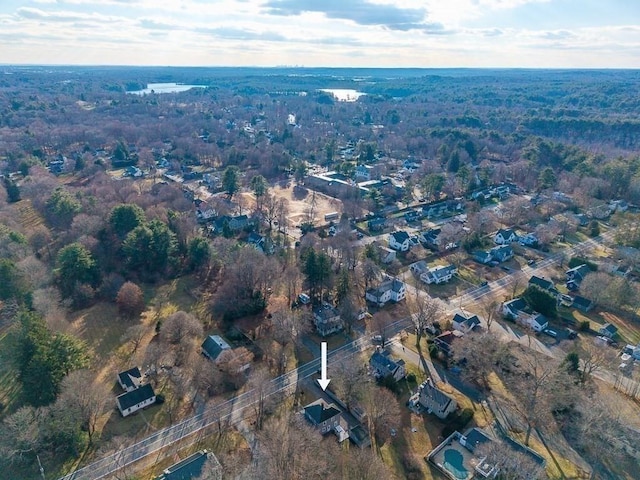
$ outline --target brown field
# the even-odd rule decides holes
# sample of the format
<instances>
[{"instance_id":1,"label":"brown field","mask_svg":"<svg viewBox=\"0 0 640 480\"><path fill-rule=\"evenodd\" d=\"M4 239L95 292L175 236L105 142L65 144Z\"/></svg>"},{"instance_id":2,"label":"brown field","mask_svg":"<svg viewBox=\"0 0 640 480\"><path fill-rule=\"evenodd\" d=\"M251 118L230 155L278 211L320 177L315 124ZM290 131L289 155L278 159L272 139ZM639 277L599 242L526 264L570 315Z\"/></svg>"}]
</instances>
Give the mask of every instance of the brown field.
<instances>
[{"instance_id":1,"label":"brown field","mask_svg":"<svg viewBox=\"0 0 640 480\"><path fill-rule=\"evenodd\" d=\"M306 214L311 205L311 201L313 196L313 191L302 187L296 188L293 184L289 184L284 187L278 185L270 191L277 197L286 199L289 203L289 218L288 227L295 232L295 227L299 225L305 220ZM321 193L315 192L316 209L315 214L315 223L324 224L324 214L334 212L342 213L342 203L340 200L333 198Z\"/></svg>"}]
</instances>

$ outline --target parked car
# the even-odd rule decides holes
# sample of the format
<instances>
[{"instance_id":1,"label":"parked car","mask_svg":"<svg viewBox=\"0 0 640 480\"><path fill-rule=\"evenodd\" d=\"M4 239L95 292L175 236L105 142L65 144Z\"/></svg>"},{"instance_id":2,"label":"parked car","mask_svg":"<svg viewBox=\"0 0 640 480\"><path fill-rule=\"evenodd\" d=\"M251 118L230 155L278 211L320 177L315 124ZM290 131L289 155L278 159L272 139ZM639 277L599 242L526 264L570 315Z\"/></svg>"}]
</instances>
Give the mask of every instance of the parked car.
<instances>
[{"instance_id":1,"label":"parked car","mask_svg":"<svg viewBox=\"0 0 640 480\"><path fill-rule=\"evenodd\" d=\"M480 287L484 287L488 285L488 283L485 279L485 281L483 281L480 283Z\"/></svg>"},{"instance_id":2,"label":"parked car","mask_svg":"<svg viewBox=\"0 0 640 480\"><path fill-rule=\"evenodd\" d=\"M558 334L553 330L548 328L543 330L543 333L553 338L556 338Z\"/></svg>"},{"instance_id":3,"label":"parked car","mask_svg":"<svg viewBox=\"0 0 640 480\"><path fill-rule=\"evenodd\" d=\"M570 328L567 328L568 339L573 339L577 338L577 334L578 335L576 331Z\"/></svg>"}]
</instances>

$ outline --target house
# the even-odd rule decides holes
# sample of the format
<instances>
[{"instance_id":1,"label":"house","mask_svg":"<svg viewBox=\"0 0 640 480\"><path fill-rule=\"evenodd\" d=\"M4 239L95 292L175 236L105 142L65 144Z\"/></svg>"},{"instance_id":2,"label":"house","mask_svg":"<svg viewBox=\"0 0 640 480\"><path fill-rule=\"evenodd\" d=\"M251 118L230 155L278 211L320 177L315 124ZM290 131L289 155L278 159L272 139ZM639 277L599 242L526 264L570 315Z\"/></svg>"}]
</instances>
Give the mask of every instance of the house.
<instances>
[{"instance_id":1,"label":"house","mask_svg":"<svg viewBox=\"0 0 640 480\"><path fill-rule=\"evenodd\" d=\"M392 301L397 303L404 299L406 294L406 287L404 283L396 278L386 280L377 287L368 289L365 294L365 299L370 302L375 304L379 307L384 306L387 302Z\"/></svg>"},{"instance_id":2,"label":"house","mask_svg":"<svg viewBox=\"0 0 640 480\"><path fill-rule=\"evenodd\" d=\"M504 245L491 248L489 252L491 256L491 259L501 263L509 260L514 257L514 252L510 245Z\"/></svg>"},{"instance_id":3,"label":"house","mask_svg":"<svg viewBox=\"0 0 640 480\"><path fill-rule=\"evenodd\" d=\"M396 251L392 249L380 244L376 244L376 249L378 253L381 262L385 264L392 263L397 257Z\"/></svg>"},{"instance_id":4,"label":"house","mask_svg":"<svg viewBox=\"0 0 640 480\"><path fill-rule=\"evenodd\" d=\"M455 330L463 333L467 333L478 327L481 323L477 315L475 315L468 317L460 313L456 313L453 318L452 325Z\"/></svg>"},{"instance_id":5,"label":"house","mask_svg":"<svg viewBox=\"0 0 640 480\"><path fill-rule=\"evenodd\" d=\"M580 227L584 227L588 225L589 223L589 218L584 214L577 214L573 217L577 220L578 224Z\"/></svg>"},{"instance_id":6,"label":"house","mask_svg":"<svg viewBox=\"0 0 640 480\"><path fill-rule=\"evenodd\" d=\"M533 247L534 248L538 246L539 242L539 241L535 234L531 233L529 233L524 236L520 237L519 240L520 245L525 246Z\"/></svg>"},{"instance_id":7,"label":"house","mask_svg":"<svg viewBox=\"0 0 640 480\"><path fill-rule=\"evenodd\" d=\"M378 231L382 231L386 226L386 219L384 218L373 218L367 222L367 226L370 232Z\"/></svg>"},{"instance_id":8,"label":"house","mask_svg":"<svg viewBox=\"0 0 640 480\"><path fill-rule=\"evenodd\" d=\"M330 432L340 425L341 413L333 403L326 403L323 399L319 399L304 407L304 415L311 424L324 435Z\"/></svg>"},{"instance_id":9,"label":"house","mask_svg":"<svg viewBox=\"0 0 640 480\"><path fill-rule=\"evenodd\" d=\"M584 297L576 295L573 299L572 306L577 309L581 311L586 312L590 311L595 305L592 301Z\"/></svg>"},{"instance_id":10,"label":"house","mask_svg":"<svg viewBox=\"0 0 640 480\"><path fill-rule=\"evenodd\" d=\"M213 453L205 449L188 456L183 460L165 469L161 475L157 476L154 480L190 480L194 479L203 480L222 480L222 467Z\"/></svg>"},{"instance_id":11,"label":"house","mask_svg":"<svg viewBox=\"0 0 640 480\"><path fill-rule=\"evenodd\" d=\"M398 381L405 377L406 373L404 359L394 360L388 351L377 349L370 358L369 363L376 376L382 378L391 377L396 381Z\"/></svg>"},{"instance_id":12,"label":"house","mask_svg":"<svg viewBox=\"0 0 640 480\"><path fill-rule=\"evenodd\" d=\"M444 419L457 408L457 401L436 387L433 383L431 379L428 379L419 386L418 401L420 405L426 409L428 413L434 413L439 419Z\"/></svg>"},{"instance_id":13,"label":"house","mask_svg":"<svg viewBox=\"0 0 640 480\"><path fill-rule=\"evenodd\" d=\"M418 212L414 210L410 210L405 213L404 217L405 219L408 223L415 222L419 220L420 216L419 212Z\"/></svg>"},{"instance_id":14,"label":"house","mask_svg":"<svg viewBox=\"0 0 640 480\"><path fill-rule=\"evenodd\" d=\"M337 309L331 305L325 302L324 302L313 310L313 318L314 324L319 334L323 337L339 331L344 328L343 322Z\"/></svg>"},{"instance_id":15,"label":"house","mask_svg":"<svg viewBox=\"0 0 640 480\"><path fill-rule=\"evenodd\" d=\"M362 165L357 165L355 171L355 175L356 181L368 181L373 179L373 173L374 167L372 166L361 164Z\"/></svg>"},{"instance_id":16,"label":"house","mask_svg":"<svg viewBox=\"0 0 640 480\"><path fill-rule=\"evenodd\" d=\"M457 272L457 268L453 265L446 266L437 266L429 269L425 272L420 275L420 280L428 284L433 284L431 283L439 284L448 282Z\"/></svg>"},{"instance_id":17,"label":"house","mask_svg":"<svg viewBox=\"0 0 640 480\"><path fill-rule=\"evenodd\" d=\"M600 328L598 332L603 336L604 336L612 340L617 333L618 331L618 328L610 323L606 323L603 327Z\"/></svg>"},{"instance_id":18,"label":"house","mask_svg":"<svg viewBox=\"0 0 640 480\"><path fill-rule=\"evenodd\" d=\"M229 228L233 231L237 231L245 228L250 224L249 219L247 215L240 215L229 218Z\"/></svg>"},{"instance_id":19,"label":"house","mask_svg":"<svg viewBox=\"0 0 640 480\"><path fill-rule=\"evenodd\" d=\"M389 247L397 251L405 252L409 250L411 246L410 235L405 231L397 231L389 234Z\"/></svg>"},{"instance_id":20,"label":"house","mask_svg":"<svg viewBox=\"0 0 640 480\"><path fill-rule=\"evenodd\" d=\"M523 312L528 308L526 302L521 298L516 298L504 303L502 307L503 315L512 319L515 320L521 312Z\"/></svg>"},{"instance_id":21,"label":"house","mask_svg":"<svg viewBox=\"0 0 640 480\"><path fill-rule=\"evenodd\" d=\"M411 264L409 268L411 272L415 275L419 276L429 270L429 268L425 260L421 260Z\"/></svg>"},{"instance_id":22,"label":"house","mask_svg":"<svg viewBox=\"0 0 640 480\"><path fill-rule=\"evenodd\" d=\"M140 386L140 387L117 396L116 401L116 405L123 417L125 417L141 409L151 405L156 402L156 396L150 383Z\"/></svg>"},{"instance_id":23,"label":"house","mask_svg":"<svg viewBox=\"0 0 640 480\"><path fill-rule=\"evenodd\" d=\"M455 339L463 336L463 333L456 330L452 331L447 330L438 335L434 339L434 343L438 349L446 355L451 355L451 346Z\"/></svg>"},{"instance_id":24,"label":"house","mask_svg":"<svg viewBox=\"0 0 640 480\"><path fill-rule=\"evenodd\" d=\"M473 427L468 430L465 434L460 437L459 443L473 453L478 446L491 442L493 439L490 435L483 430L477 427Z\"/></svg>"},{"instance_id":25,"label":"house","mask_svg":"<svg viewBox=\"0 0 640 480\"><path fill-rule=\"evenodd\" d=\"M247 243L248 243L253 246L256 250L264 251L265 238L261 235L255 232L251 232L247 238Z\"/></svg>"},{"instance_id":26,"label":"house","mask_svg":"<svg viewBox=\"0 0 640 480\"><path fill-rule=\"evenodd\" d=\"M521 314L516 318L516 322L523 326L530 328L535 332L540 332L549 327L548 320L543 315L536 312L530 313L521 312Z\"/></svg>"},{"instance_id":27,"label":"house","mask_svg":"<svg viewBox=\"0 0 640 480\"><path fill-rule=\"evenodd\" d=\"M492 253L488 251L483 251L477 250L479 251L473 251L472 254L473 259L478 262L482 264L489 264L492 260Z\"/></svg>"},{"instance_id":28,"label":"house","mask_svg":"<svg viewBox=\"0 0 640 480\"><path fill-rule=\"evenodd\" d=\"M437 249L439 245L438 237L442 231L439 227L434 229L430 229L420 233L418 236L421 241L428 247L433 249Z\"/></svg>"},{"instance_id":29,"label":"house","mask_svg":"<svg viewBox=\"0 0 640 480\"><path fill-rule=\"evenodd\" d=\"M122 372L117 375L117 380L122 389L128 392L136 389L140 387L142 380L142 375L138 367L134 367L129 370Z\"/></svg>"},{"instance_id":30,"label":"house","mask_svg":"<svg viewBox=\"0 0 640 480\"><path fill-rule=\"evenodd\" d=\"M502 245L518 241L518 236L513 229L499 229L494 238L494 243L499 244L497 245Z\"/></svg>"},{"instance_id":31,"label":"house","mask_svg":"<svg viewBox=\"0 0 640 480\"><path fill-rule=\"evenodd\" d=\"M590 273L591 273L591 269L585 264L580 265L570 269L565 272L566 278L566 285L569 290L577 290L580 284L585 277Z\"/></svg>"},{"instance_id":32,"label":"house","mask_svg":"<svg viewBox=\"0 0 640 480\"><path fill-rule=\"evenodd\" d=\"M559 291L555 288L554 283L549 280L533 275L529 280L528 285L534 285L556 297L560 295Z\"/></svg>"},{"instance_id":33,"label":"house","mask_svg":"<svg viewBox=\"0 0 640 480\"><path fill-rule=\"evenodd\" d=\"M230 345L221 336L215 335L209 335L205 340L201 346L203 354L208 358L213 361L217 360L221 353L226 350L231 350Z\"/></svg>"}]
</instances>

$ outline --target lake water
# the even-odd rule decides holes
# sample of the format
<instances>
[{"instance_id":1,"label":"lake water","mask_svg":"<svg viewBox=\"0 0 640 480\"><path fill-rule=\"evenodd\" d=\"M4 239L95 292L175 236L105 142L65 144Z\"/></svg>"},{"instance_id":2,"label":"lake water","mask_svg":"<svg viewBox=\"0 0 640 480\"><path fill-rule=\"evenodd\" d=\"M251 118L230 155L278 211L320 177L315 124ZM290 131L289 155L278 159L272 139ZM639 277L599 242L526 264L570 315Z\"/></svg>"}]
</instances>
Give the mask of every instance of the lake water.
<instances>
[{"instance_id":1,"label":"lake water","mask_svg":"<svg viewBox=\"0 0 640 480\"><path fill-rule=\"evenodd\" d=\"M130 91L126 93L132 94L141 95L153 93L176 93L183 92L189 90L193 88L207 88L202 85L193 85L173 83L148 83L146 89L135 91Z\"/></svg>"},{"instance_id":2,"label":"lake water","mask_svg":"<svg viewBox=\"0 0 640 480\"><path fill-rule=\"evenodd\" d=\"M367 94L353 89L321 89L321 91L331 93L338 101L353 102L357 101L359 97Z\"/></svg>"}]
</instances>

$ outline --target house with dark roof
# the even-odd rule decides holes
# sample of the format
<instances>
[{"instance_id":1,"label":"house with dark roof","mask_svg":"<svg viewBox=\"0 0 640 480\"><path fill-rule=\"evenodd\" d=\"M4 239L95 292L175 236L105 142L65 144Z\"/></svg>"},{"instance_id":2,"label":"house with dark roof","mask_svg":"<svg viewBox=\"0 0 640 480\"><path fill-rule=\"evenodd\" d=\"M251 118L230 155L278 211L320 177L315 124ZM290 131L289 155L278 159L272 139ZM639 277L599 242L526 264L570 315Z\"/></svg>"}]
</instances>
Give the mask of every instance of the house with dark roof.
<instances>
[{"instance_id":1,"label":"house with dark roof","mask_svg":"<svg viewBox=\"0 0 640 480\"><path fill-rule=\"evenodd\" d=\"M489 250L491 256L491 260L494 260L501 263L509 260L514 257L514 252L511 246L507 245L503 245L494 247Z\"/></svg>"},{"instance_id":2,"label":"house with dark roof","mask_svg":"<svg viewBox=\"0 0 640 480\"><path fill-rule=\"evenodd\" d=\"M522 311L523 313L528 307L524 299L520 298L515 298L511 300L504 303L502 307L503 315L508 317L514 321Z\"/></svg>"},{"instance_id":3,"label":"house with dark roof","mask_svg":"<svg viewBox=\"0 0 640 480\"><path fill-rule=\"evenodd\" d=\"M122 394L116 397L116 405L123 417L125 417L141 409L151 405L156 402L156 396L152 387L150 384L145 384L131 391Z\"/></svg>"},{"instance_id":4,"label":"house with dark roof","mask_svg":"<svg viewBox=\"0 0 640 480\"><path fill-rule=\"evenodd\" d=\"M319 334L324 337L337 332L344 328L343 322L337 309L331 305L325 302L324 302L313 310L313 317L314 324Z\"/></svg>"},{"instance_id":5,"label":"house with dark roof","mask_svg":"<svg viewBox=\"0 0 640 480\"><path fill-rule=\"evenodd\" d=\"M472 256L474 260L482 264L489 264L492 260L492 256L491 252L487 251L478 250L472 252Z\"/></svg>"},{"instance_id":6,"label":"house with dark roof","mask_svg":"<svg viewBox=\"0 0 640 480\"><path fill-rule=\"evenodd\" d=\"M612 339L616 335L618 331L617 327L609 323L606 323L605 325L600 328L598 332L603 336L608 337L606 338Z\"/></svg>"},{"instance_id":7,"label":"house with dark roof","mask_svg":"<svg viewBox=\"0 0 640 480\"><path fill-rule=\"evenodd\" d=\"M194 479L203 480L222 480L222 467L213 453L205 449L191 455L177 463L165 469L161 475L157 476L154 480L190 480Z\"/></svg>"},{"instance_id":8,"label":"house with dark roof","mask_svg":"<svg viewBox=\"0 0 640 480\"><path fill-rule=\"evenodd\" d=\"M373 303L379 307L383 307L387 303L391 301L395 303L402 301L406 295L406 287L404 283L396 278L388 279L384 281L377 287L368 289L365 294L365 299L370 302Z\"/></svg>"},{"instance_id":9,"label":"house with dark roof","mask_svg":"<svg viewBox=\"0 0 640 480\"><path fill-rule=\"evenodd\" d=\"M400 359L396 360L392 358L390 352L382 349L377 349L370 358L369 363L376 376L380 378L391 377L396 381L398 381L405 377L406 373L404 360Z\"/></svg>"},{"instance_id":10,"label":"house with dark roof","mask_svg":"<svg viewBox=\"0 0 640 480\"><path fill-rule=\"evenodd\" d=\"M386 226L387 222L385 218L379 217L381 218L374 218L368 221L367 223L367 227L369 231L379 231L383 230Z\"/></svg>"},{"instance_id":11,"label":"house with dark roof","mask_svg":"<svg viewBox=\"0 0 640 480\"><path fill-rule=\"evenodd\" d=\"M445 266L440 265L429 269L421 274L420 278L424 283L431 284L433 283L438 284L446 283L452 279L457 272L457 268L453 265L449 265Z\"/></svg>"},{"instance_id":12,"label":"house with dark roof","mask_svg":"<svg viewBox=\"0 0 640 480\"><path fill-rule=\"evenodd\" d=\"M426 412L435 414L438 418L443 419L456 409L457 403L455 399L454 399L434 385L431 379L428 379L419 386L418 395L418 403L428 411Z\"/></svg>"},{"instance_id":13,"label":"house with dark roof","mask_svg":"<svg viewBox=\"0 0 640 480\"><path fill-rule=\"evenodd\" d=\"M569 290L577 290L580 284L585 277L590 273L591 273L591 269L585 264L580 265L570 269L565 272L566 278L566 285Z\"/></svg>"},{"instance_id":14,"label":"house with dark roof","mask_svg":"<svg viewBox=\"0 0 640 480\"><path fill-rule=\"evenodd\" d=\"M213 361L217 359L223 351L232 349L225 339L218 335L209 335L204 341L201 346L203 354L208 358Z\"/></svg>"},{"instance_id":15,"label":"house with dark roof","mask_svg":"<svg viewBox=\"0 0 640 480\"><path fill-rule=\"evenodd\" d=\"M581 296L576 295L573 299L571 306L581 311L586 312L590 311L594 307L594 303L591 300Z\"/></svg>"},{"instance_id":16,"label":"house with dark roof","mask_svg":"<svg viewBox=\"0 0 640 480\"><path fill-rule=\"evenodd\" d=\"M454 329L458 331L463 333L467 333L480 326L480 321L477 315L468 316L468 317L460 313L456 313L453 318L452 325Z\"/></svg>"},{"instance_id":17,"label":"house with dark roof","mask_svg":"<svg viewBox=\"0 0 640 480\"><path fill-rule=\"evenodd\" d=\"M452 331L447 330L434 337L434 343L438 349L446 355L451 355L451 346L455 339L463 336L463 333L456 330Z\"/></svg>"},{"instance_id":18,"label":"house with dark roof","mask_svg":"<svg viewBox=\"0 0 640 480\"><path fill-rule=\"evenodd\" d=\"M134 367L126 371L122 372L117 375L117 380L122 389L128 392L134 390L140 386L142 381L142 375L138 367Z\"/></svg>"},{"instance_id":19,"label":"house with dark roof","mask_svg":"<svg viewBox=\"0 0 640 480\"><path fill-rule=\"evenodd\" d=\"M389 246L393 249L399 251L405 252L409 250L411 246L411 242L409 234L405 231L394 231L389 236Z\"/></svg>"},{"instance_id":20,"label":"house with dark roof","mask_svg":"<svg viewBox=\"0 0 640 480\"><path fill-rule=\"evenodd\" d=\"M425 260L421 260L411 264L409 267L410 270L413 274L418 276L425 272L429 270L428 264Z\"/></svg>"},{"instance_id":21,"label":"house with dark roof","mask_svg":"<svg viewBox=\"0 0 640 480\"><path fill-rule=\"evenodd\" d=\"M518 241L518 236L513 229L499 229L494 238L494 243L499 244L497 245L502 245Z\"/></svg>"},{"instance_id":22,"label":"house with dark roof","mask_svg":"<svg viewBox=\"0 0 640 480\"><path fill-rule=\"evenodd\" d=\"M319 399L304 407L304 415L311 424L324 435L330 432L340 425L341 413L339 409L332 403L326 403L323 399Z\"/></svg>"},{"instance_id":23,"label":"house with dark roof","mask_svg":"<svg viewBox=\"0 0 640 480\"><path fill-rule=\"evenodd\" d=\"M534 285L543 290L547 292L555 297L559 297L560 293L555 287L553 282L544 278L533 275L528 281L528 285Z\"/></svg>"},{"instance_id":24,"label":"house with dark roof","mask_svg":"<svg viewBox=\"0 0 640 480\"><path fill-rule=\"evenodd\" d=\"M441 232L441 228L433 228L420 233L418 236L421 241L428 247L433 249L437 249L439 245L438 237Z\"/></svg>"}]
</instances>

